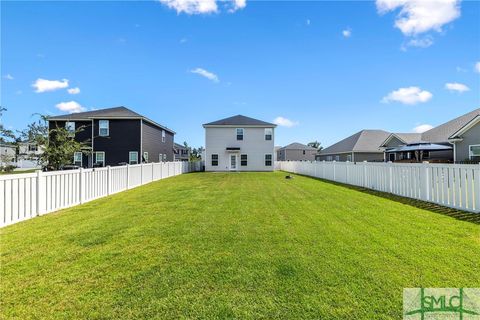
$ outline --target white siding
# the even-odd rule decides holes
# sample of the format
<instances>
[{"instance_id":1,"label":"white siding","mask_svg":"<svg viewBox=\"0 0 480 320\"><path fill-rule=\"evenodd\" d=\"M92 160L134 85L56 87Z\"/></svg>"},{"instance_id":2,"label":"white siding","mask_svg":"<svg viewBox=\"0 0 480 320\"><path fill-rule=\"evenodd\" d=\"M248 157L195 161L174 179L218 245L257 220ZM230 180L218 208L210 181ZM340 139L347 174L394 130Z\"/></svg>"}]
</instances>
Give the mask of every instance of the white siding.
<instances>
[{"instance_id":1,"label":"white siding","mask_svg":"<svg viewBox=\"0 0 480 320\"><path fill-rule=\"evenodd\" d=\"M206 171L229 171L229 156L232 152L227 152L226 147L239 147L237 162L237 171L273 171L274 167L273 158L274 160L274 141L275 131L271 140L265 140L265 127L258 127L238 126L238 128L244 128L244 137L242 141L237 141L236 136L236 127L209 127L205 128L206 140L206 150L205 167ZM240 154L248 154L248 165L241 167ZM211 166L211 154L218 154L218 166ZM272 154L272 166L265 166L265 154Z\"/></svg>"}]
</instances>

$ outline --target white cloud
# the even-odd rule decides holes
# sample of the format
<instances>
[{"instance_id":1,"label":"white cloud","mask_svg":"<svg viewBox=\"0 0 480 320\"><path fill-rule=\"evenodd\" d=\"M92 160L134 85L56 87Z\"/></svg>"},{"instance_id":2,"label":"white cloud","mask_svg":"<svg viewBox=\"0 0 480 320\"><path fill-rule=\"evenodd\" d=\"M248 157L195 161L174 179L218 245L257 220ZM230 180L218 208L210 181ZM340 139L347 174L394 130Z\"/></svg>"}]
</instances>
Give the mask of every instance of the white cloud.
<instances>
[{"instance_id":1,"label":"white cloud","mask_svg":"<svg viewBox=\"0 0 480 320\"><path fill-rule=\"evenodd\" d=\"M415 38L411 39L406 43L406 47L415 47L426 48L430 46L434 43L433 39L431 36L427 36L423 38Z\"/></svg>"},{"instance_id":2,"label":"white cloud","mask_svg":"<svg viewBox=\"0 0 480 320\"><path fill-rule=\"evenodd\" d=\"M219 79L217 75L202 68L197 68L189 71L192 73L197 74L198 74L210 80L215 82L219 82Z\"/></svg>"},{"instance_id":3,"label":"white cloud","mask_svg":"<svg viewBox=\"0 0 480 320\"><path fill-rule=\"evenodd\" d=\"M310 19L306 19L306 23L307 25L311 25L311 20Z\"/></svg>"},{"instance_id":4,"label":"white cloud","mask_svg":"<svg viewBox=\"0 0 480 320\"><path fill-rule=\"evenodd\" d=\"M418 133L422 133L429 130L433 128L433 126L429 124L422 124L420 125L419 125L414 128L413 127L413 132Z\"/></svg>"},{"instance_id":5,"label":"white cloud","mask_svg":"<svg viewBox=\"0 0 480 320\"><path fill-rule=\"evenodd\" d=\"M182 44L186 43L188 40L187 38L183 38L181 39L180 39L179 43Z\"/></svg>"},{"instance_id":6,"label":"white cloud","mask_svg":"<svg viewBox=\"0 0 480 320\"><path fill-rule=\"evenodd\" d=\"M4 79L11 80L15 79L14 78L11 74L6 74L4 77Z\"/></svg>"},{"instance_id":7,"label":"white cloud","mask_svg":"<svg viewBox=\"0 0 480 320\"><path fill-rule=\"evenodd\" d=\"M295 121L293 121L289 119L279 116L273 120L273 123L279 125L277 126L291 127L295 126L299 124L299 122Z\"/></svg>"},{"instance_id":8,"label":"white cloud","mask_svg":"<svg viewBox=\"0 0 480 320\"><path fill-rule=\"evenodd\" d=\"M61 80L62 81L56 80L48 80L39 78L31 85L36 89L35 92L39 93L58 90L59 89L67 88L69 84L69 80L65 79Z\"/></svg>"},{"instance_id":9,"label":"white cloud","mask_svg":"<svg viewBox=\"0 0 480 320\"><path fill-rule=\"evenodd\" d=\"M80 89L77 87L73 88L71 88L67 89L68 93L71 94L78 94L80 93Z\"/></svg>"},{"instance_id":10,"label":"white cloud","mask_svg":"<svg viewBox=\"0 0 480 320\"><path fill-rule=\"evenodd\" d=\"M465 92L470 90L471 89L467 86L463 84L459 83L446 83L445 86L445 88L451 91L455 91L461 93Z\"/></svg>"},{"instance_id":11,"label":"white cloud","mask_svg":"<svg viewBox=\"0 0 480 320\"><path fill-rule=\"evenodd\" d=\"M350 29L346 29L342 31L342 35L346 38L349 38L351 35L351 31Z\"/></svg>"},{"instance_id":12,"label":"white cloud","mask_svg":"<svg viewBox=\"0 0 480 320\"><path fill-rule=\"evenodd\" d=\"M460 0L376 0L377 11L382 14L400 9L395 21L395 25L404 35L411 36L430 31L441 32L443 26L460 17Z\"/></svg>"},{"instance_id":13,"label":"white cloud","mask_svg":"<svg viewBox=\"0 0 480 320\"><path fill-rule=\"evenodd\" d=\"M233 8L229 10L230 12L234 12L238 10L242 9L246 7L246 0L233 0Z\"/></svg>"},{"instance_id":14,"label":"white cloud","mask_svg":"<svg viewBox=\"0 0 480 320\"><path fill-rule=\"evenodd\" d=\"M70 101L68 102L62 102L57 104L56 107L58 109L65 112L74 113L82 112L86 110L84 107L83 107L78 103L74 101Z\"/></svg>"},{"instance_id":15,"label":"white cloud","mask_svg":"<svg viewBox=\"0 0 480 320\"><path fill-rule=\"evenodd\" d=\"M458 72L464 73L467 72L467 69L460 67L457 66L456 69L457 73Z\"/></svg>"},{"instance_id":16,"label":"white cloud","mask_svg":"<svg viewBox=\"0 0 480 320\"><path fill-rule=\"evenodd\" d=\"M158 0L163 4L167 6L172 9L176 10L178 14L183 12L187 14L202 14L213 13L217 12L218 8L216 0Z\"/></svg>"},{"instance_id":17,"label":"white cloud","mask_svg":"<svg viewBox=\"0 0 480 320\"><path fill-rule=\"evenodd\" d=\"M478 61L475 65L475 71L478 73L480 73L480 61Z\"/></svg>"},{"instance_id":18,"label":"white cloud","mask_svg":"<svg viewBox=\"0 0 480 320\"><path fill-rule=\"evenodd\" d=\"M429 101L433 97L432 93L428 92L429 91L422 90L418 87L410 86L412 87L400 88L397 90L391 92L381 100L382 103L399 102L404 104L413 105L419 103L423 103Z\"/></svg>"}]
</instances>

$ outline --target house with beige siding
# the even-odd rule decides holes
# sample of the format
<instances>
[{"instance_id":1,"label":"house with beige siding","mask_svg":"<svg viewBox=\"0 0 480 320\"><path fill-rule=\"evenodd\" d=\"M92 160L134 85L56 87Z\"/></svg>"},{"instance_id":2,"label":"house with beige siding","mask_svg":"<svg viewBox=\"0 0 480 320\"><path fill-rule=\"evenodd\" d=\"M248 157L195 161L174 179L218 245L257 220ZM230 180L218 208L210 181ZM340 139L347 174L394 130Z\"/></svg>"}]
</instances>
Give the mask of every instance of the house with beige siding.
<instances>
[{"instance_id":1,"label":"house with beige siding","mask_svg":"<svg viewBox=\"0 0 480 320\"><path fill-rule=\"evenodd\" d=\"M277 125L241 115L231 117L208 123L203 124L205 131L205 171L274 171L274 130Z\"/></svg>"},{"instance_id":2,"label":"house with beige siding","mask_svg":"<svg viewBox=\"0 0 480 320\"><path fill-rule=\"evenodd\" d=\"M294 142L277 150L277 157L278 161L314 161L317 153L317 149L307 145L296 142Z\"/></svg>"}]
</instances>

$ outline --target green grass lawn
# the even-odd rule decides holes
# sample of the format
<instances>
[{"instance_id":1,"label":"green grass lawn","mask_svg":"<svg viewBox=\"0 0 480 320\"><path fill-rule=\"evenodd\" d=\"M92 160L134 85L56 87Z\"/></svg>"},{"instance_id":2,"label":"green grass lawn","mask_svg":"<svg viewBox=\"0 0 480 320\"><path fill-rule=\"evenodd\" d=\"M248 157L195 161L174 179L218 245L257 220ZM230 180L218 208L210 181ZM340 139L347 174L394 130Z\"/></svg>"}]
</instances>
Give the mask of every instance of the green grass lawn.
<instances>
[{"instance_id":1,"label":"green grass lawn","mask_svg":"<svg viewBox=\"0 0 480 320\"><path fill-rule=\"evenodd\" d=\"M20 170L7 172L3 171L0 171L0 175L6 175L15 174L32 173L36 171L37 170L39 169L29 169L27 170Z\"/></svg>"},{"instance_id":2,"label":"green grass lawn","mask_svg":"<svg viewBox=\"0 0 480 320\"><path fill-rule=\"evenodd\" d=\"M190 318L213 319L375 319L401 318L403 287L480 287L480 225L330 183L299 176L291 180L284 179L285 173L272 173L194 173L167 179L109 197L1 229L0 318L35 319L45 318L60 319L167 319Z\"/></svg>"}]
</instances>

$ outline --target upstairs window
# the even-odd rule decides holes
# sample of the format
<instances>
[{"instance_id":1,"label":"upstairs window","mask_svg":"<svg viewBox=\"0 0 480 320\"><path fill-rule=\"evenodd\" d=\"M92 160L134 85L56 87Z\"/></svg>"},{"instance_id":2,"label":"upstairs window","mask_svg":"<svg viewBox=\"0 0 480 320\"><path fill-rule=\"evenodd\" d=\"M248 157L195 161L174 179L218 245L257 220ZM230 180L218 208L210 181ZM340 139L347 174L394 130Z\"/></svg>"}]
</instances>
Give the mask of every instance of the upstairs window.
<instances>
[{"instance_id":1,"label":"upstairs window","mask_svg":"<svg viewBox=\"0 0 480 320\"><path fill-rule=\"evenodd\" d=\"M109 136L109 120L99 120L99 136Z\"/></svg>"},{"instance_id":2,"label":"upstairs window","mask_svg":"<svg viewBox=\"0 0 480 320\"><path fill-rule=\"evenodd\" d=\"M237 128L236 131L236 139L239 140L243 140L244 138L244 129L242 128Z\"/></svg>"},{"instance_id":3,"label":"upstairs window","mask_svg":"<svg viewBox=\"0 0 480 320\"><path fill-rule=\"evenodd\" d=\"M271 128L266 128L265 131L265 140L269 141L272 140L273 134L273 129Z\"/></svg>"},{"instance_id":4,"label":"upstairs window","mask_svg":"<svg viewBox=\"0 0 480 320\"><path fill-rule=\"evenodd\" d=\"M31 152L37 152L38 150L38 146L35 144L29 144L28 147L28 151Z\"/></svg>"},{"instance_id":5,"label":"upstairs window","mask_svg":"<svg viewBox=\"0 0 480 320\"><path fill-rule=\"evenodd\" d=\"M306 153L305 149L304 151L303 149L303 155L307 154Z\"/></svg>"},{"instance_id":6,"label":"upstairs window","mask_svg":"<svg viewBox=\"0 0 480 320\"><path fill-rule=\"evenodd\" d=\"M148 162L148 152L144 152L143 155L143 162L149 163Z\"/></svg>"},{"instance_id":7,"label":"upstairs window","mask_svg":"<svg viewBox=\"0 0 480 320\"><path fill-rule=\"evenodd\" d=\"M73 122L67 121L65 124L65 129L69 132L69 136L74 137L75 135L75 122Z\"/></svg>"},{"instance_id":8,"label":"upstairs window","mask_svg":"<svg viewBox=\"0 0 480 320\"><path fill-rule=\"evenodd\" d=\"M164 143L166 139L166 137L165 130L162 130L162 142Z\"/></svg>"},{"instance_id":9,"label":"upstairs window","mask_svg":"<svg viewBox=\"0 0 480 320\"><path fill-rule=\"evenodd\" d=\"M266 154L265 157L265 166L272 166L272 154Z\"/></svg>"},{"instance_id":10,"label":"upstairs window","mask_svg":"<svg viewBox=\"0 0 480 320\"><path fill-rule=\"evenodd\" d=\"M211 165L214 166L218 166L218 154L212 154L211 157Z\"/></svg>"},{"instance_id":11,"label":"upstairs window","mask_svg":"<svg viewBox=\"0 0 480 320\"><path fill-rule=\"evenodd\" d=\"M241 157L241 166L247 166L248 164L248 158L247 154L242 154Z\"/></svg>"},{"instance_id":12,"label":"upstairs window","mask_svg":"<svg viewBox=\"0 0 480 320\"><path fill-rule=\"evenodd\" d=\"M129 152L129 164L138 164L138 152L134 151L130 151L132 152Z\"/></svg>"}]
</instances>

